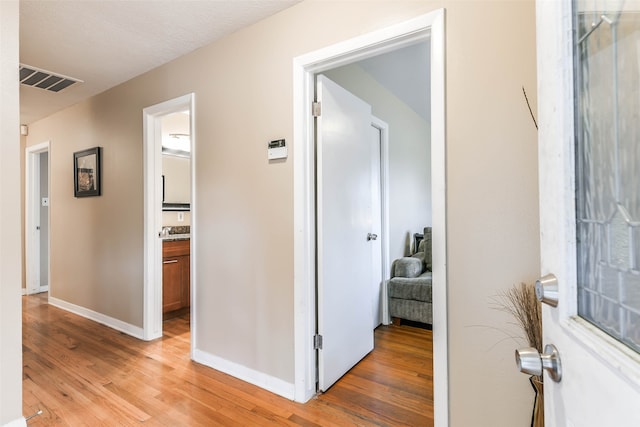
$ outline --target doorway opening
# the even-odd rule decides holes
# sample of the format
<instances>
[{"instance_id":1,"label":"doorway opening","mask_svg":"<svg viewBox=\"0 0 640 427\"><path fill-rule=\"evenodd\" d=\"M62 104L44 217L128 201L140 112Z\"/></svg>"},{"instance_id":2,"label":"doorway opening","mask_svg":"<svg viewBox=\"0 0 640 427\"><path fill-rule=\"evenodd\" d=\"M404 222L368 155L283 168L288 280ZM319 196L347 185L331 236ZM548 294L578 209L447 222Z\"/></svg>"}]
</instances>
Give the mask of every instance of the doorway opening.
<instances>
[{"instance_id":1,"label":"doorway opening","mask_svg":"<svg viewBox=\"0 0 640 427\"><path fill-rule=\"evenodd\" d=\"M161 233L162 243L162 307L163 321L180 317L188 322L190 309L190 231L191 219L190 204L191 196L190 173L191 168L190 119L189 110L165 115L160 118L162 133L161 139L162 153L162 229Z\"/></svg>"},{"instance_id":2,"label":"doorway opening","mask_svg":"<svg viewBox=\"0 0 640 427\"><path fill-rule=\"evenodd\" d=\"M317 173L316 163L314 118L310 112L315 93L315 76L329 70L422 42L429 42L431 49L430 62L431 152L432 226L433 234L433 285L434 403L434 413L437 425L448 425L448 396L446 258L445 193L444 48L444 10L439 10L406 22L372 33L357 37L294 59L294 137L299 142L294 153L294 254L294 279L296 309L295 316L295 397L297 401L306 401L316 394L316 352L310 343L314 342L316 322L316 278L319 273L316 263L317 241L315 233L317 219L315 177Z\"/></svg>"},{"instance_id":3,"label":"doorway opening","mask_svg":"<svg viewBox=\"0 0 640 427\"><path fill-rule=\"evenodd\" d=\"M26 264L26 286L24 291L26 295L44 292L48 292L50 271L49 264L50 242L49 235L49 191L50 187L49 158L49 152L50 142L46 142L26 148L25 188L26 192L25 244Z\"/></svg>"},{"instance_id":4,"label":"doorway opening","mask_svg":"<svg viewBox=\"0 0 640 427\"><path fill-rule=\"evenodd\" d=\"M328 336L327 347L318 350L319 381L318 390L324 392L375 347L374 330L382 324L388 325L390 314L413 326L429 327L432 323L429 268L432 259L423 259L418 279L399 279L413 293L388 305L387 280L392 277L392 260L415 255L414 259L402 261L420 260L414 237L432 224L431 205L429 77L429 41L425 40L381 54L324 71L316 76L316 101L321 106L316 113L316 153L317 282L318 340ZM365 338L361 349L355 346ZM330 318L340 319L334 323Z\"/></svg>"},{"instance_id":5,"label":"doorway opening","mask_svg":"<svg viewBox=\"0 0 640 427\"><path fill-rule=\"evenodd\" d=\"M144 137L145 240L144 325L144 340L152 340L163 335L163 320L182 323L182 330L188 323L191 339L191 353L194 347L195 323L193 300L195 287L194 274L195 223L194 182L195 178L194 157L195 150L194 95L189 94L143 109Z\"/></svg>"}]
</instances>

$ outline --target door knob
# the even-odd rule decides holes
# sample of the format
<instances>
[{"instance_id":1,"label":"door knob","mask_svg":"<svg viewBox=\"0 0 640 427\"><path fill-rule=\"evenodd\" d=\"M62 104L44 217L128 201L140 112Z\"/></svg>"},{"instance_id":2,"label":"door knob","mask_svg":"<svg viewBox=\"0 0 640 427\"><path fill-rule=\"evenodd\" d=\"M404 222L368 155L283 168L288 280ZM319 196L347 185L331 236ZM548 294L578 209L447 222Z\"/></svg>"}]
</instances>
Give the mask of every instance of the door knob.
<instances>
[{"instance_id":1,"label":"door knob","mask_svg":"<svg viewBox=\"0 0 640 427\"><path fill-rule=\"evenodd\" d=\"M525 348L516 350L515 355L516 363L520 371L527 374L539 376L542 375L543 369L547 371L551 379L556 382L560 382L562 376L561 363L559 353L556 347L552 343L545 346L544 352L541 356L535 348Z\"/></svg>"},{"instance_id":2,"label":"door knob","mask_svg":"<svg viewBox=\"0 0 640 427\"><path fill-rule=\"evenodd\" d=\"M376 240L377 240L378 235L377 234L369 233L367 235L367 241Z\"/></svg>"},{"instance_id":3,"label":"door knob","mask_svg":"<svg viewBox=\"0 0 640 427\"><path fill-rule=\"evenodd\" d=\"M553 307L557 307L559 298L558 281L555 275L551 274L547 274L536 281L535 286L535 290L537 298L541 301Z\"/></svg>"}]
</instances>

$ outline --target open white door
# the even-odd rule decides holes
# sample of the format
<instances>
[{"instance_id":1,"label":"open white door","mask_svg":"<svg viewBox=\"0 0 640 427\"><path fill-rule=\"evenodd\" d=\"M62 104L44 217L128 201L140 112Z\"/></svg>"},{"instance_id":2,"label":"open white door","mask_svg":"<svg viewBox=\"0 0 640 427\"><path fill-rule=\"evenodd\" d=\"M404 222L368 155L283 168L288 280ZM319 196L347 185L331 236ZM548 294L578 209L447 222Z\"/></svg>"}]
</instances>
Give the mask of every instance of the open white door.
<instances>
[{"instance_id":1,"label":"open white door","mask_svg":"<svg viewBox=\"0 0 640 427\"><path fill-rule=\"evenodd\" d=\"M640 196L640 151L638 147L640 99L640 21L637 13L620 12L621 1L590 1L586 10L587 3L577 2L573 11L571 1L537 1L540 208L541 224L541 274L555 274L558 282L558 307L543 305L544 343L556 345L560 356L562 375L560 382L553 381L547 373L544 377L545 425L571 427L640 426ZM576 46L577 64L574 71L574 50ZM553 297L548 286L543 294ZM572 37L573 21L577 26Z\"/></svg>"},{"instance_id":2,"label":"open white door","mask_svg":"<svg viewBox=\"0 0 640 427\"><path fill-rule=\"evenodd\" d=\"M371 157L371 107L367 104L321 74L317 79L317 99L321 106L321 113L317 120L317 175L318 245L317 251L318 273L318 333L322 338L322 345L318 352L319 390L325 391L373 349L373 317L371 300L372 262L371 228L372 224Z\"/></svg>"}]
</instances>

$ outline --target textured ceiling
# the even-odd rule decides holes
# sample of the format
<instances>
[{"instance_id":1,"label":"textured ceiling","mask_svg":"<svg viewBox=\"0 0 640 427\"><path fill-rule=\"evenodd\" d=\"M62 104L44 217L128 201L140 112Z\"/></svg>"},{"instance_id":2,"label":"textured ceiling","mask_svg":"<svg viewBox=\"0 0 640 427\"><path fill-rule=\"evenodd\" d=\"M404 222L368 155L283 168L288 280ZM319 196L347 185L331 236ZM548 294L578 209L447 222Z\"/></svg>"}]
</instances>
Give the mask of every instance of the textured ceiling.
<instances>
[{"instance_id":1,"label":"textured ceiling","mask_svg":"<svg viewBox=\"0 0 640 427\"><path fill-rule=\"evenodd\" d=\"M20 62L85 81L56 93L21 85L21 122L28 124L110 88L289 7L301 0L146 0L142 1L124 0L92 0L72 1L42 0L20 0Z\"/></svg>"}]
</instances>

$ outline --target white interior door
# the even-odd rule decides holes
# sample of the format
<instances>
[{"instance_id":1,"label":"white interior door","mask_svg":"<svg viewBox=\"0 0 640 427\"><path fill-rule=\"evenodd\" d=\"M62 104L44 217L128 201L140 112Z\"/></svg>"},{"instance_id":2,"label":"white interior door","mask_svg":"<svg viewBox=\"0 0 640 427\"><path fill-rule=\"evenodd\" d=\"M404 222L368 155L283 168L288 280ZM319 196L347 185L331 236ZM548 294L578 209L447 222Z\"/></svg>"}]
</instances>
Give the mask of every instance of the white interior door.
<instances>
[{"instance_id":1,"label":"white interior door","mask_svg":"<svg viewBox=\"0 0 640 427\"><path fill-rule=\"evenodd\" d=\"M372 309L371 298L372 264L372 245L367 236L372 232L371 145L371 107L367 104L321 74L317 79L317 99L321 104L321 114L317 119L317 209L318 237L317 241L318 283L318 333L322 338L322 347L318 352L319 389L325 391L373 349Z\"/></svg>"},{"instance_id":2,"label":"white interior door","mask_svg":"<svg viewBox=\"0 0 640 427\"><path fill-rule=\"evenodd\" d=\"M619 1L596 1L576 4L573 11L571 1L559 2L537 1L539 139L540 212L541 220L541 268L543 274L553 273L558 279L558 307L543 305L544 344L555 344L560 354L562 374L561 382L554 382L547 373L544 378L545 422L552 427L640 426L640 151L638 147L640 99L640 22L636 13L621 12ZM574 13L576 20L575 39L570 36ZM578 61L574 69L574 45Z\"/></svg>"}]
</instances>

